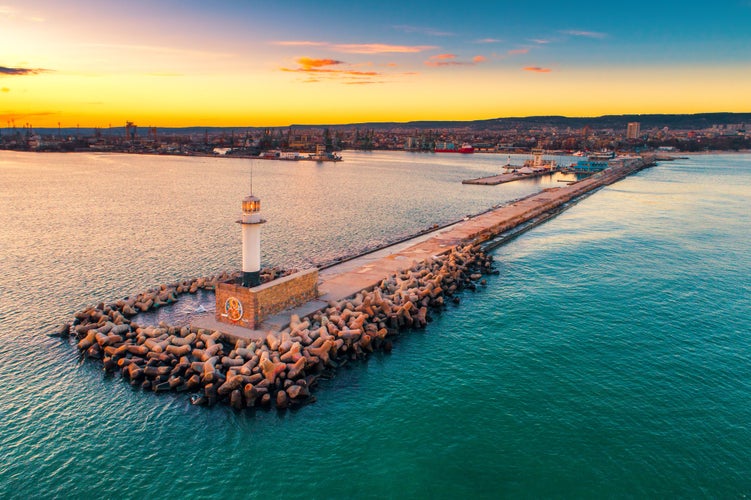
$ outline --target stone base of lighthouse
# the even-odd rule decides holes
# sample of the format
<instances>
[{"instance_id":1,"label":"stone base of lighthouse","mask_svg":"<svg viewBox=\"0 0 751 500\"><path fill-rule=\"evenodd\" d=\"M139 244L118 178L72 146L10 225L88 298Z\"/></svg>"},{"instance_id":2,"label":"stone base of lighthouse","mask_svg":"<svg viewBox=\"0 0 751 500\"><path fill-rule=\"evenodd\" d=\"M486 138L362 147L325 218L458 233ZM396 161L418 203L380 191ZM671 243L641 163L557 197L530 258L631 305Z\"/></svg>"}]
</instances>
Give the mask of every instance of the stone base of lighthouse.
<instances>
[{"instance_id":1,"label":"stone base of lighthouse","mask_svg":"<svg viewBox=\"0 0 751 500\"><path fill-rule=\"evenodd\" d=\"M253 287L245 287L240 284L230 282L218 284L216 290L216 314L215 319L220 322L250 329L257 329L264 319L287 309L299 306L318 297L318 269L312 268Z\"/></svg>"}]
</instances>

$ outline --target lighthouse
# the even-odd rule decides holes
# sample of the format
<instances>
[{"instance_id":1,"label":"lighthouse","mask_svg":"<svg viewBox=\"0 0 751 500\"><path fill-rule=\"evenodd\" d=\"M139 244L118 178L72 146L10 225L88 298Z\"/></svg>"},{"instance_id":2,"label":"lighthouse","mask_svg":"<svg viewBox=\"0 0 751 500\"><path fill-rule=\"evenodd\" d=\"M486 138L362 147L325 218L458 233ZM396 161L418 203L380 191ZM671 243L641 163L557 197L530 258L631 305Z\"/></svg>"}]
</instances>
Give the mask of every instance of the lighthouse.
<instances>
[{"instance_id":1,"label":"lighthouse","mask_svg":"<svg viewBox=\"0 0 751 500\"><path fill-rule=\"evenodd\" d=\"M260 225L267 222L260 217L261 200L253 195L251 187L251 192L249 196L245 197L242 202L242 212L241 219L237 221L242 227L242 287L253 287L260 284Z\"/></svg>"},{"instance_id":2,"label":"lighthouse","mask_svg":"<svg viewBox=\"0 0 751 500\"><path fill-rule=\"evenodd\" d=\"M216 284L216 306L214 318L199 318L193 324L220 332L225 340L233 343L242 338L245 342L254 337L259 333L243 333L242 329L263 329L262 324L264 320L292 306L297 307L318 297L318 271L316 267L282 276L261 286L260 229L265 220L260 217L261 200L253 194L251 176L250 194L242 199L242 211L241 218L235 222L241 224L242 236L242 277L239 283L234 276ZM223 325L232 325L236 328L228 329Z\"/></svg>"}]
</instances>

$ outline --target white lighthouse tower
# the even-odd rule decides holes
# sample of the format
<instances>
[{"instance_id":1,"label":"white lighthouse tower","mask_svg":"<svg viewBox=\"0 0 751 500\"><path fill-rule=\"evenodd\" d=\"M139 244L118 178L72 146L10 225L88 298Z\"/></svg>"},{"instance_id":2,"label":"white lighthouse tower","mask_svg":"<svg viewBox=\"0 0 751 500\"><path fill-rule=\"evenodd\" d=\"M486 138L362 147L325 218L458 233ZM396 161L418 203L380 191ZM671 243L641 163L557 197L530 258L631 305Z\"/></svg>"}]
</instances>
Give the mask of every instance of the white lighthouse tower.
<instances>
[{"instance_id":1,"label":"white lighthouse tower","mask_svg":"<svg viewBox=\"0 0 751 500\"><path fill-rule=\"evenodd\" d=\"M261 200L252 195L252 186L250 195L244 198L242 202L242 214L241 219L237 221L242 227L242 287L253 287L260 284L260 271L261 267L260 258L260 225L267 222L260 217Z\"/></svg>"}]
</instances>

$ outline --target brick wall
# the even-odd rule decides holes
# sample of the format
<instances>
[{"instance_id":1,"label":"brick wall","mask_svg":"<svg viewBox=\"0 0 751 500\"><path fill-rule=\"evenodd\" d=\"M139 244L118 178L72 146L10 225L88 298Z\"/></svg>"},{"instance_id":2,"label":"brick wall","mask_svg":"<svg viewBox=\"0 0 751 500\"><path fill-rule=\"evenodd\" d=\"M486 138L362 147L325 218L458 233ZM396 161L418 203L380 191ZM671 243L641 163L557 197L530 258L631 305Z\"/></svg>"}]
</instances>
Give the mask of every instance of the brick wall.
<instances>
[{"instance_id":1,"label":"brick wall","mask_svg":"<svg viewBox=\"0 0 751 500\"><path fill-rule=\"evenodd\" d=\"M315 268L299 272L289 276L272 281L254 288L258 303L258 316L260 321L283 310L301 305L317 297L318 270Z\"/></svg>"},{"instance_id":2,"label":"brick wall","mask_svg":"<svg viewBox=\"0 0 751 500\"><path fill-rule=\"evenodd\" d=\"M251 288L247 288L229 283L219 283L216 289L216 320L222 322L248 328L253 329L268 317L289 308L298 306L317 297L318 270L313 268Z\"/></svg>"}]
</instances>

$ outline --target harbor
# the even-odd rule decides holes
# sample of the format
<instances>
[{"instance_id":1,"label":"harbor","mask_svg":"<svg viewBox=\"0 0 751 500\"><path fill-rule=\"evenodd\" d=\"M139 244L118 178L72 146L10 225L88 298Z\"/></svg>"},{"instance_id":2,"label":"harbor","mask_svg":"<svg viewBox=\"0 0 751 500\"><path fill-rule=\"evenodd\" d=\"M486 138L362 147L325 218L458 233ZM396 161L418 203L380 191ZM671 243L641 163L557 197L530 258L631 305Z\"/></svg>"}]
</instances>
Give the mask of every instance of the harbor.
<instances>
[{"instance_id":1,"label":"harbor","mask_svg":"<svg viewBox=\"0 0 751 500\"><path fill-rule=\"evenodd\" d=\"M443 310L448 302L461 303L460 291L486 285L484 276L495 272L492 261L482 246L507 232L547 219L564 205L654 163L651 157L635 158L570 185L545 190L413 239L322 270L305 270L263 283L260 279L260 226L267 221L260 217L261 200L252 194L243 199L243 268L240 276L223 275L166 285L135 296L78 311L73 322L60 329L59 335L75 334L78 348L88 358L101 360L107 373L119 372L132 385L156 392L189 392L192 404L213 406L221 401L237 409L258 407L284 409L316 401L312 391L321 377L329 377L334 369L350 361L367 359L375 351L391 352L393 339L406 330L425 328L433 313ZM215 290L216 312L193 320L192 325L143 325L129 319L141 312L175 303L181 294L196 292L200 288Z\"/></svg>"},{"instance_id":2,"label":"harbor","mask_svg":"<svg viewBox=\"0 0 751 500\"><path fill-rule=\"evenodd\" d=\"M558 166L555 160L544 160L545 150L538 148L532 150L532 159L525 160L522 166L512 165L510 155L508 161L503 168L505 172L500 174L470 179L463 180L462 184L489 185L497 185L514 181L527 179L531 179L547 175L551 175L565 170Z\"/></svg>"},{"instance_id":3,"label":"harbor","mask_svg":"<svg viewBox=\"0 0 751 500\"><path fill-rule=\"evenodd\" d=\"M252 468L272 477L281 462L257 449L288 450L301 445L300 436L321 436L303 443L316 459L315 475L326 477L343 462L330 456L332 445L346 454L347 471L359 469L364 449L385 449L388 456L414 449L387 470L411 475L430 443L431 456L456 444L451 428L458 421L476 421L463 447L451 456L498 475L515 468L522 451L499 460L497 447L487 448L487 431L500 428L509 451L547 434L531 454L555 467L559 457L599 452L599 443L582 443L574 430L583 418L626 446L636 441L645 450L627 459L628 471L636 473L648 466L685 474L687 484L698 485L693 464L730 459L748 440L731 423L745 416L746 405L707 406L706 398L742 396L745 357L726 355L743 349L744 318L737 293L749 264L743 250L747 241L748 155L701 156L662 164L560 206L565 211L491 252L500 274L453 300L423 328L394 337L392 353L374 352L366 361L350 361L322 377L312 392L318 402L296 410L233 409L226 404L203 409L190 405L190 393L146 391L104 371L101 361L83 358L70 340L46 337L46 333L84 306L137 293L152 285L239 267L239 228L234 221L247 186L231 187L247 170L246 160L147 157L136 155L118 157L75 155L10 155L19 167L5 170L4 186L26 186L22 196L5 200L9 221L5 269L10 283L24 283L6 290L13 312L2 318L5 336L4 390L10 418L6 439L13 466L8 477L24 491L87 493L94 480L107 495L138 493L157 497L166 483L139 482L139 488L123 490L119 477L135 470L139 477L170 481L169 471L200 462L205 450L226 443L227 454L185 487L186 492L237 484L226 471ZM256 163L253 182L264 201L266 265L302 262L275 232L297 235L293 242L322 263L373 245L380 230L369 229L366 246L336 229L354 230L320 207L300 224L315 232L318 218L324 230L313 237L327 245L327 254L303 240L311 234L282 225L275 207L288 207L295 196L310 201L291 179L308 173L339 189L360 178L358 198L377 191L380 183L428 184L435 206L417 190L397 209L391 201L347 214L357 224L378 222L371 215L391 206L392 239L401 239L437 223L443 225L558 185L553 181L520 181L489 189L460 185L473 171L439 163L441 158L408 157L423 169L397 162L403 155L347 153L347 161L357 168L317 169L312 165ZM97 174L131 185L132 196L117 209L128 217L113 220L109 212L94 209L112 194L95 188L101 182ZM66 230L52 234L38 233L34 222L49 196L70 200L49 221ZM170 324L182 324L180 311L197 307L195 299L214 296L208 291L180 296L174 305L157 309ZM679 431L700 454L693 463L680 462L683 450L669 447ZM81 467L94 454L102 454L111 465L100 477ZM201 198L208 169L225 197ZM478 173L506 159L476 154L470 160ZM91 229L109 222L105 245L90 243ZM270 479L252 491L282 495L288 490ZM265 176L289 171L282 193ZM728 369L706 374L707 356ZM175 195L163 198L165 179L176 183ZM200 202L201 223L184 220ZM442 471L445 458L437 454L427 465ZM665 414L666 405L692 410L687 414ZM362 432L366 422L380 422L377 432ZM382 473L371 472L373 488L381 484ZM712 441L706 441L706 421L712 422ZM104 246L112 259L103 260L98 251ZM335 489L340 482L331 478L323 486ZM610 467L601 461L594 464L598 473ZM485 243L490 246L507 237L505 233ZM219 227L215 234L203 233L205 227ZM702 349L681 350L699 341ZM54 160L44 170L30 167ZM691 263L703 266L699 277ZM305 178L305 191L316 185ZM147 432L143 446L133 446Z\"/></svg>"},{"instance_id":4,"label":"harbor","mask_svg":"<svg viewBox=\"0 0 751 500\"><path fill-rule=\"evenodd\" d=\"M751 496L751 102L748 98L751 0L702 5L659 2L606 3L414 2L67 2L8 0L0 8L5 53L0 66L0 214L0 413L3 423L0 499L326 499L735 498Z\"/></svg>"}]
</instances>

